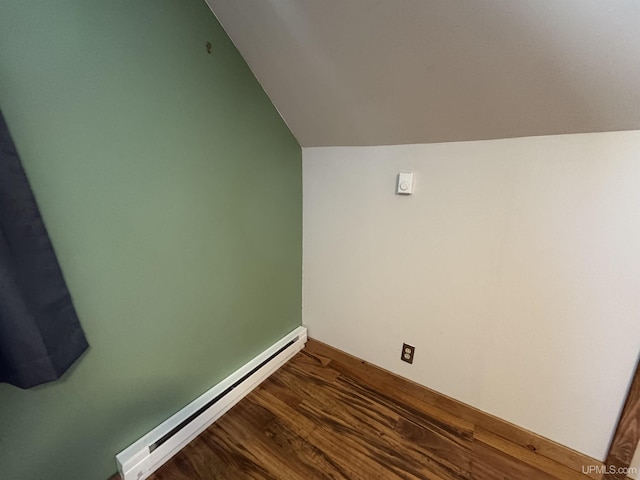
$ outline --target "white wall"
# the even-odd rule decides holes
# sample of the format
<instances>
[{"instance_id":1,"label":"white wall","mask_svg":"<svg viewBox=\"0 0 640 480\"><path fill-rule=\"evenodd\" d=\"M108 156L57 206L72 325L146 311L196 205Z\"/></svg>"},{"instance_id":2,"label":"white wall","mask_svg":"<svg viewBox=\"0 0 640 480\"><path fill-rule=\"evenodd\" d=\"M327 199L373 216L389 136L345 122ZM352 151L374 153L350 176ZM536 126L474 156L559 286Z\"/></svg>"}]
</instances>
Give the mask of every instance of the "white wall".
<instances>
[{"instance_id":1,"label":"white wall","mask_svg":"<svg viewBox=\"0 0 640 480\"><path fill-rule=\"evenodd\" d=\"M603 460L640 350L640 131L439 144L372 147L303 148L304 233L303 316L312 337L599 459ZM409 197L394 195L396 173L406 169L416 173L416 191ZM415 361L412 366L399 361L402 341L416 345Z\"/></svg>"}]
</instances>

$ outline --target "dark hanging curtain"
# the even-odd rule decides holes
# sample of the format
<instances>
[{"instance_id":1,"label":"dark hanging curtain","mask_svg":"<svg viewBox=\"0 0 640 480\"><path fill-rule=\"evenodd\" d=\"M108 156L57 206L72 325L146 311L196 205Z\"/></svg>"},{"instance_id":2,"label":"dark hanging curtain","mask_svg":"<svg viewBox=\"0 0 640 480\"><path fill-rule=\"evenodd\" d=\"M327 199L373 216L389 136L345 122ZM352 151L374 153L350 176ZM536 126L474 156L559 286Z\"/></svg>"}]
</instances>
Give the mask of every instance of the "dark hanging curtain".
<instances>
[{"instance_id":1,"label":"dark hanging curtain","mask_svg":"<svg viewBox=\"0 0 640 480\"><path fill-rule=\"evenodd\" d=\"M23 168L3 116L0 111L0 381L27 388L58 379L88 347L87 343L56 257Z\"/></svg>"}]
</instances>

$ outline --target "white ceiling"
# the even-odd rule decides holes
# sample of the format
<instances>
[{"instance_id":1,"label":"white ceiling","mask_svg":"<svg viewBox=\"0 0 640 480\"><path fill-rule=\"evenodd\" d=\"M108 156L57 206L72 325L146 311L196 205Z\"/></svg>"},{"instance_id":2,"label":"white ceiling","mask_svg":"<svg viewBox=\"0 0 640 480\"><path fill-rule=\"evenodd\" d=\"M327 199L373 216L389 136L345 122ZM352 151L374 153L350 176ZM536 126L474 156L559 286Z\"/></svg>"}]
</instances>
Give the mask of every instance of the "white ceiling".
<instances>
[{"instance_id":1,"label":"white ceiling","mask_svg":"<svg viewBox=\"0 0 640 480\"><path fill-rule=\"evenodd\" d=\"M206 0L302 146L405 144L485 139L551 134L640 129L640 0Z\"/></svg>"}]
</instances>

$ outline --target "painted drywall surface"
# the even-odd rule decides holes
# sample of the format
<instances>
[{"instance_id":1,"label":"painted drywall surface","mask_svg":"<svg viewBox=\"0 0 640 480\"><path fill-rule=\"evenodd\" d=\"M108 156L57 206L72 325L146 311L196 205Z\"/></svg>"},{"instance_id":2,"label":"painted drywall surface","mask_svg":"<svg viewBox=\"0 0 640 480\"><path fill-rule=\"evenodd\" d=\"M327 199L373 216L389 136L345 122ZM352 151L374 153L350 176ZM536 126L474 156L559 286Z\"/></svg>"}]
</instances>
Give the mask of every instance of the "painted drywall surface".
<instances>
[{"instance_id":1,"label":"painted drywall surface","mask_svg":"<svg viewBox=\"0 0 640 480\"><path fill-rule=\"evenodd\" d=\"M580 0L489 0L470 2L442 0L389 1L207 0L303 147L424 143L636 129L640 128L640 37L637 32L640 21L640 2L627 0L588 1Z\"/></svg>"},{"instance_id":2,"label":"painted drywall surface","mask_svg":"<svg viewBox=\"0 0 640 480\"><path fill-rule=\"evenodd\" d=\"M198 0L122 1L72 0L53 2L0 0L0 103L34 189L91 348L63 380L28 391L0 385L0 477L13 480L104 479L115 471L115 454L301 323L301 149L204 2ZM208 55L205 42L212 42L212 53Z\"/></svg>"},{"instance_id":3,"label":"painted drywall surface","mask_svg":"<svg viewBox=\"0 0 640 480\"><path fill-rule=\"evenodd\" d=\"M303 250L303 320L312 337L594 457L603 459L634 370L640 343L640 131L458 143L385 147L303 148L304 235ZM396 174L404 169L415 172L415 193L411 196L394 195ZM413 366L399 360L403 340L417 346Z\"/></svg>"}]
</instances>

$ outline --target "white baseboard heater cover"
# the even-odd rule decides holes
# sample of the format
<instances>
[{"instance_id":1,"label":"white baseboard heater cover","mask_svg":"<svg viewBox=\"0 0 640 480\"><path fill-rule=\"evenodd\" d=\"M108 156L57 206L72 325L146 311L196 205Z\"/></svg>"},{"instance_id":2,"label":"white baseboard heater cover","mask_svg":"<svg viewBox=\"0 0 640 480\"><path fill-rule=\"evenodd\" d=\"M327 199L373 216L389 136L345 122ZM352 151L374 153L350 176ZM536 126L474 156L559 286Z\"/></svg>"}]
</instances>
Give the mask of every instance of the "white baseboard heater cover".
<instances>
[{"instance_id":1,"label":"white baseboard heater cover","mask_svg":"<svg viewBox=\"0 0 640 480\"><path fill-rule=\"evenodd\" d=\"M147 478L226 412L303 348L307 340L307 328L299 327L232 374L127 448L115 456L122 480L143 480Z\"/></svg>"}]
</instances>

